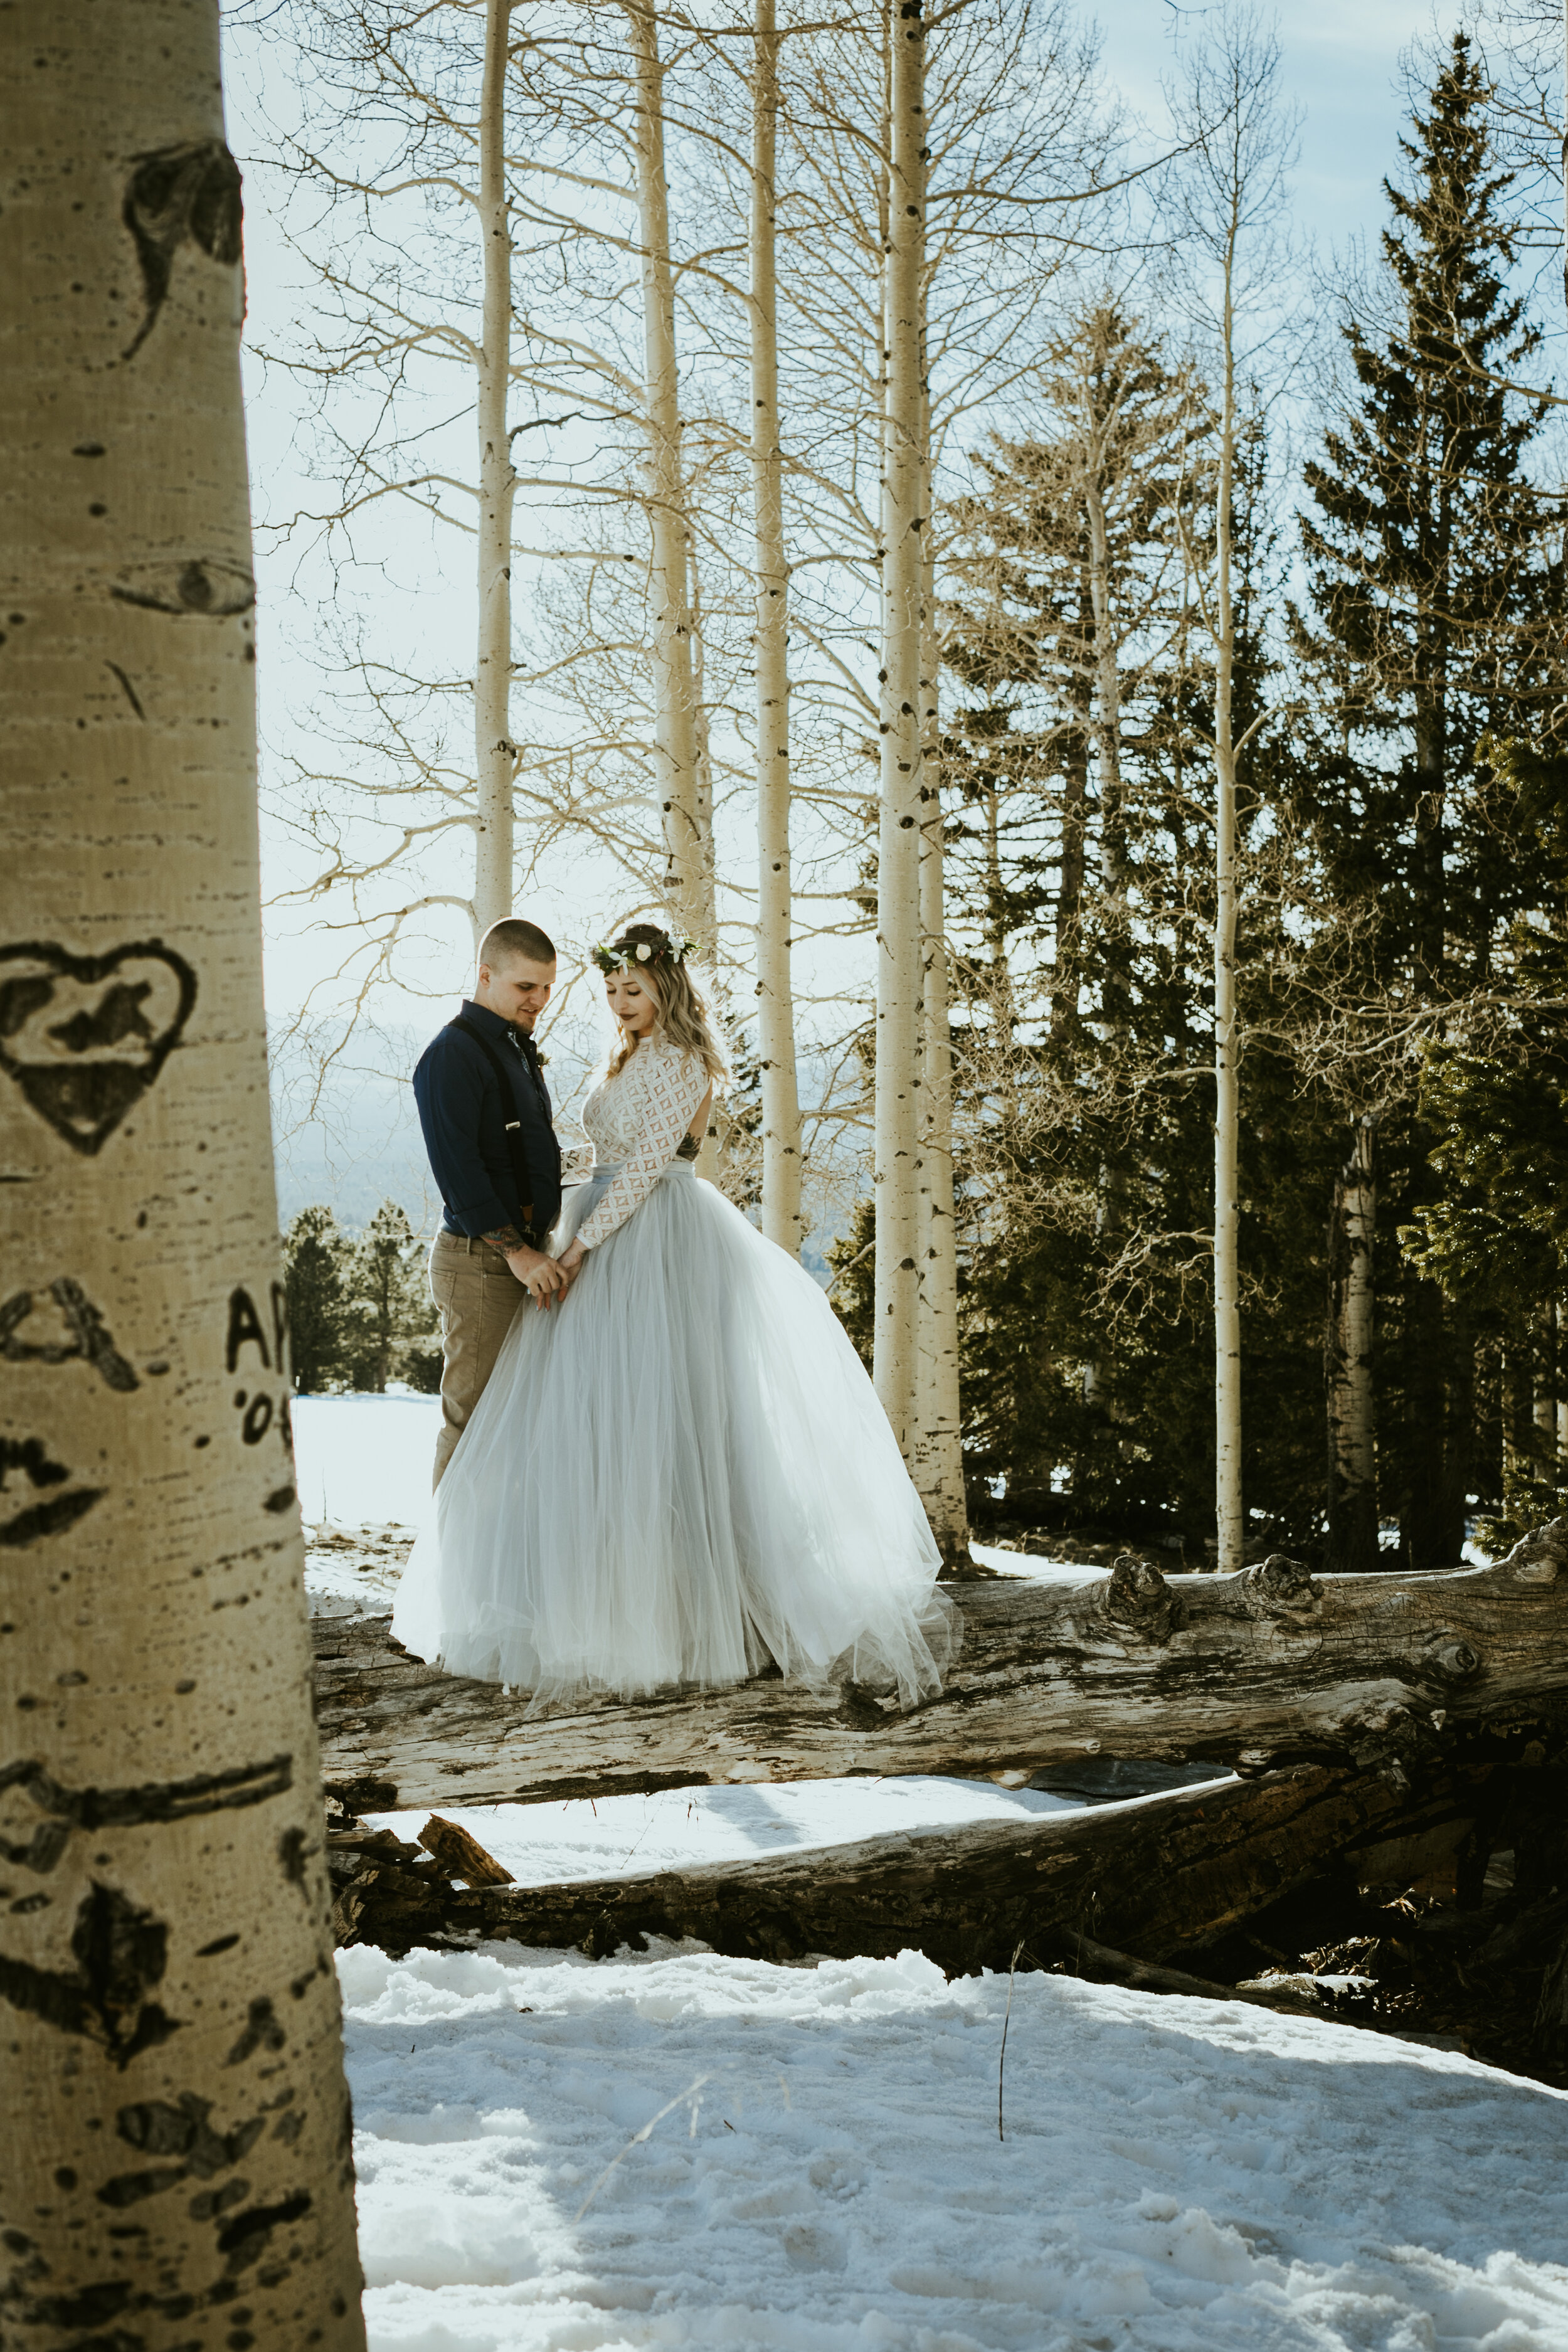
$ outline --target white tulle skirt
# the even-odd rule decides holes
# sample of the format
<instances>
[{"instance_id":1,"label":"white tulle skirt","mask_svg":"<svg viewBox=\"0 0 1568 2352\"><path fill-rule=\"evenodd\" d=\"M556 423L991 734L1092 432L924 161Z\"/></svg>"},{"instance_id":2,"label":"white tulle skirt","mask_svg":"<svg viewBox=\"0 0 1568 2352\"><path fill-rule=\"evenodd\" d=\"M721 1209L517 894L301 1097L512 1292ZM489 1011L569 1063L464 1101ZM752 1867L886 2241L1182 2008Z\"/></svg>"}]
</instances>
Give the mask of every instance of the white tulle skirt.
<instances>
[{"instance_id":1,"label":"white tulle skirt","mask_svg":"<svg viewBox=\"0 0 1568 2352\"><path fill-rule=\"evenodd\" d=\"M883 1412L858 1359L817 1285L683 1161L675 1163L632 1217L591 1254L563 1306L522 1309L449 1463L400 1587L392 1630L410 1650L454 1673L511 1685L539 1707L601 1693L633 1697L675 1687L733 1685L775 1664L786 1677L816 1683L847 1676L914 1703L938 1690L958 1619L935 1585L940 1557ZM563 1249L616 1171L605 1168L572 1195L552 1247Z\"/></svg>"}]
</instances>

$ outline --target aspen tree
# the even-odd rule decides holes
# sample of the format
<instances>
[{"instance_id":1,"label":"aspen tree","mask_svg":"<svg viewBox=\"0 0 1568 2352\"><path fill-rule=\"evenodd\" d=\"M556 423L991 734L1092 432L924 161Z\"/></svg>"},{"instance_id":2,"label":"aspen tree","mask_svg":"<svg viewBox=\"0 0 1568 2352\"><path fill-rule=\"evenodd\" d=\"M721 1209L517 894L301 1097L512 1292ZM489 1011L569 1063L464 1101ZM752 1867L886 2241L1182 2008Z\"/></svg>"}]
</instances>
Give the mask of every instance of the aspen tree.
<instances>
[{"instance_id":1,"label":"aspen tree","mask_svg":"<svg viewBox=\"0 0 1568 2352\"><path fill-rule=\"evenodd\" d=\"M1334 1186L1329 1239L1329 1307L1326 1343L1329 1435L1329 1564L1336 1572L1366 1573L1378 1568L1373 1367L1374 1318L1373 1260L1376 1213L1375 1118L1368 1116L1355 1123L1353 1148Z\"/></svg>"},{"instance_id":2,"label":"aspen tree","mask_svg":"<svg viewBox=\"0 0 1568 2352\"><path fill-rule=\"evenodd\" d=\"M347 2103L331 1944L268 1120L258 892L251 561L237 346L242 310L240 178L224 139L216 0L142 0L132 9L61 0L0 17L6 89L3 417L8 926L0 950L0 1060L9 1247L1 1373L0 1832L8 1899L0 1927L6 2127L0 2142L6 2341L41 2352L363 2347Z\"/></svg>"},{"instance_id":3,"label":"aspen tree","mask_svg":"<svg viewBox=\"0 0 1568 2352\"><path fill-rule=\"evenodd\" d=\"M920 878L922 743L921 682L930 477L921 323L926 161L923 0L897 0L889 12L888 193L883 283L885 391L880 521L881 592L877 997L875 1072L875 1185L876 1214L874 1374L879 1396L908 1459L914 1407L918 1295L917 1172L921 1068Z\"/></svg>"},{"instance_id":4,"label":"aspen tree","mask_svg":"<svg viewBox=\"0 0 1568 2352\"><path fill-rule=\"evenodd\" d=\"M479 469L477 552L478 634L474 698L477 798L474 922L477 940L511 911L514 845L513 776L515 757L510 739L511 631L510 580L512 514L516 483L508 429L510 344L512 239L506 173L505 106L510 0L485 0L485 34L478 136L479 171L478 202L483 250L481 339L475 357Z\"/></svg>"},{"instance_id":5,"label":"aspen tree","mask_svg":"<svg viewBox=\"0 0 1568 2352\"><path fill-rule=\"evenodd\" d=\"M946 932L938 654L932 569L928 547L921 705L924 746L919 881L921 965L921 1082L917 1236L919 1276L914 1429L911 1445L911 1475L948 1570L968 1568L970 1554L963 1455L952 1147L952 1070Z\"/></svg>"},{"instance_id":6,"label":"aspen tree","mask_svg":"<svg viewBox=\"0 0 1568 2352\"><path fill-rule=\"evenodd\" d=\"M1242 7L1221 20L1208 51L1195 58L1177 114L1194 148L1192 163L1178 200L1198 263L1211 273L1214 291L1202 299L1205 321L1214 337L1219 373L1214 569L1203 607L1214 650L1215 909L1213 934L1215 1125L1213 1214L1216 1570L1234 1572L1244 1565L1238 1150L1243 1037L1237 990L1236 957L1238 901L1237 754L1271 714L1261 712L1237 740L1232 720L1237 636L1234 587L1238 306L1278 318L1277 260L1263 235L1281 206L1290 133L1275 110L1278 45Z\"/></svg>"},{"instance_id":7,"label":"aspen tree","mask_svg":"<svg viewBox=\"0 0 1568 2352\"><path fill-rule=\"evenodd\" d=\"M776 154L779 43L774 0L755 0L752 93L752 163L750 219L752 445L754 545L756 771L759 874L756 959L763 1154L762 1218L763 1234L797 1256L801 1242L801 1135L791 972L792 891L788 649L789 572L784 524L776 281Z\"/></svg>"},{"instance_id":8,"label":"aspen tree","mask_svg":"<svg viewBox=\"0 0 1568 2352\"><path fill-rule=\"evenodd\" d=\"M686 496L681 454L679 371L665 150L663 80L657 17L651 5L631 5L626 9L636 80L636 172L643 309L648 518L651 544L652 654L656 741L666 858L664 890L673 916L710 956L716 929L710 835L702 822L690 608Z\"/></svg>"},{"instance_id":9,"label":"aspen tree","mask_svg":"<svg viewBox=\"0 0 1568 2352\"><path fill-rule=\"evenodd\" d=\"M1238 206L1234 208L1226 230L1222 289L1222 382L1215 523L1214 758L1215 788L1214 978L1215 1154L1213 1209L1217 1570L1237 1571L1244 1564L1238 1168L1240 1032L1238 1027L1236 970L1237 898L1237 782L1232 709L1236 640L1232 584L1234 478L1236 435L1234 283Z\"/></svg>"}]
</instances>

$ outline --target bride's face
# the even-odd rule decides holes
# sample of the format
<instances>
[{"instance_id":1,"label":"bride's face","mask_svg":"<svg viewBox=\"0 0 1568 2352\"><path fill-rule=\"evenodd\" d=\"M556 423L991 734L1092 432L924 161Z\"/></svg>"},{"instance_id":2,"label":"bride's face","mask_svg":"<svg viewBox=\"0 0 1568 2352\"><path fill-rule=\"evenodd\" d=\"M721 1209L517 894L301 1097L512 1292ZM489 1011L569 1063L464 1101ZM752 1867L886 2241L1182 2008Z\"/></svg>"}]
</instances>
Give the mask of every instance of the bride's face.
<instances>
[{"instance_id":1,"label":"bride's face","mask_svg":"<svg viewBox=\"0 0 1568 2352\"><path fill-rule=\"evenodd\" d=\"M640 1039L650 1035L657 1024L657 1006L651 994L633 974L616 971L606 978L606 1000L611 1012L626 1032Z\"/></svg>"}]
</instances>

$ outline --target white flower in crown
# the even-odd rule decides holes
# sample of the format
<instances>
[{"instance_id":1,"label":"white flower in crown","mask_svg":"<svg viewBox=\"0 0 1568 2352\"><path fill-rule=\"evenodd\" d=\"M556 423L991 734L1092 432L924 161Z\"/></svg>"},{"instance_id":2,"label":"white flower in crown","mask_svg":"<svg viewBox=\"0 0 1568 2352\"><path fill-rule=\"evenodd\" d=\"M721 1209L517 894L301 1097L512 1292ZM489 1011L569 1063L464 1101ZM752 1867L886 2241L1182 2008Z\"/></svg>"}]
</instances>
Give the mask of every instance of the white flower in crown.
<instances>
[{"instance_id":1,"label":"white flower in crown","mask_svg":"<svg viewBox=\"0 0 1568 2352\"><path fill-rule=\"evenodd\" d=\"M647 942L638 943L637 950L637 957L639 961L646 962L650 960L652 953L651 946Z\"/></svg>"}]
</instances>

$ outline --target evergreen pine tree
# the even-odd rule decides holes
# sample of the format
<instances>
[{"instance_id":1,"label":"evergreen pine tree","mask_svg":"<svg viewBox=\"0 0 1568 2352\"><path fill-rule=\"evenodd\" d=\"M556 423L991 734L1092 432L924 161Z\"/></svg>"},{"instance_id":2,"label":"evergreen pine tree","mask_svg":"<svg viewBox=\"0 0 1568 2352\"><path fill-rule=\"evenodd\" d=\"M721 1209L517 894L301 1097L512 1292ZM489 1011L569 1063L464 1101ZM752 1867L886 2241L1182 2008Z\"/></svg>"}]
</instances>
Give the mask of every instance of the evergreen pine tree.
<instances>
[{"instance_id":1,"label":"evergreen pine tree","mask_svg":"<svg viewBox=\"0 0 1568 2352\"><path fill-rule=\"evenodd\" d=\"M405 1211L390 1199L382 1203L353 1246L345 1266L344 1284L349 1321L347 1342L350 1375L354 1388L383 1394L390 1380L406 1378L411 1352L418 1354L421 1341L428 1349L434 1318L419 1251Z\"/></svg>"},{"instance_id":2,"label":"evergreen pine tree","mask_svg":"<svg viewBox=\"0 0 1568 2352\"><path fill-rule=\"evenodd\" d=\"M986 453L983 488L963 505L948 659L966 693L944 758L965 799L951 869L982 954L964 968L973 1021L956 1030L969 1224L965 1297L968 1440L977 1472L1007 1479L1010 1509L1110 1533L1176 1533L1196 1563L1214 1528L1214 1388L1209 1256L1213 1157L1210 762L1201 742L1213 717L1213 677L1198 655L1186 562L1205 562L1213 534L1203 394L1136 329L1087 320L1088 360L1060 373L1090 389L1088 411L1054 400L1048 436ZM1258 1033L1243 1072L1245 1376L1261 1408L1248 1418L1245 1476L1256 1532L1312 1541L1323 1499L1321 1427L1323 1142L1288 1055L1268 1041L1284 903L1270 812L1288 795L1289 739L1261 732L1241 760L1242 822L1249 878L1237 951L1245 1016ZM1233 506L1237 562L1237 729L1243 731L1276 692L1263 631L1279 566L1270 534L1266 441L1258 425L1245 436ZM1089 583L1085 445L1113 418L1097 454L1110 497L1110 621L1119 633L1116 760L1100 756L1107 692Z\"/></svg>"},{"instance_id":3,"label":"evergreen pine tree","mask_svg":"<svg viewBox=\"0 0 1568 2352\"><path fill-rule=\"evenodd\" d=\"M352 1246L329 1206L318 1203L300 1211L283 1234L286 1292L295 1384L301 1394L343 1387L350 1378L351 1315L347 1282Z\"/></svg>"},{"instance_id":4,"label":"evergreen pine tree","mask_svg":"<svg viewBox=\"0 0 1568 2352\"><path fill-rule=\"evenodd\" d=\"M1394 325L1352 316L1343 330L1355 386L1306 477L1312 509L1301 521L1314 619L1298 635L1327 723L1311 789L1329 899L1355 912L1342 969L1353 994L1433 1004L1484 982L1508 923L1527 902L1531 879L1510 854L1506 808L1481 748L1488 730L1540 732L1558 688L1551 639L1561 602L1552 514L1525 469L1543 409L1504 390L1496 377L1517 377L1539 341L1510 284L1519 234L1488 126L1488 85L1465 34L1458 34L1404 150L1407 184L1384 184L1393 218L1382 242ZM1477 1474L1476 1335L1465 1298L1449 1297L1396 1237L1439 1199L1444 1181L1412 1086L1385 1104L1379 1146L1386 1178L1379 1194L1380 1483L1383 1509L1397 1507L1405 1564L1429 1569L1457 1560Z\"/></svg>"}]
</instances>

